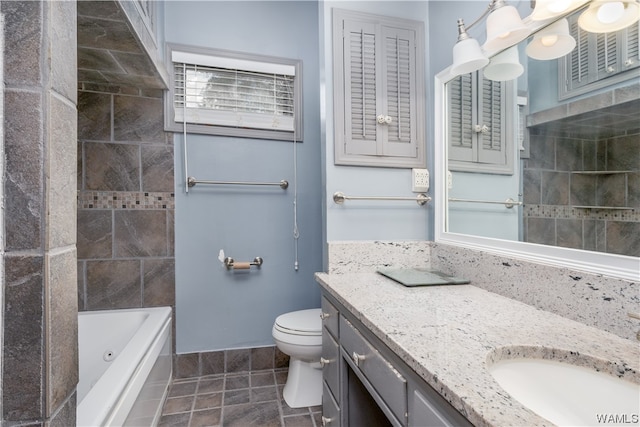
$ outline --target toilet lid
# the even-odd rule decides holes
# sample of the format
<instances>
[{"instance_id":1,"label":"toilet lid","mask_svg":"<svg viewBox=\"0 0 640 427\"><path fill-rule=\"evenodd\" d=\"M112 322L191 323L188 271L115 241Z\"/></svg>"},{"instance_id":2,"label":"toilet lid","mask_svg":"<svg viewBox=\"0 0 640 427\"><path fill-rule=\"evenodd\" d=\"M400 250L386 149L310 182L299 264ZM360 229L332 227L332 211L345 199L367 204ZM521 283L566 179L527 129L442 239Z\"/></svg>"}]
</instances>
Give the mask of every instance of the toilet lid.
<instances>
[{"instance_id":1,"label":"toilet lid","mask_svg":"<svg viewBox=\"0 0 640 427\"><path fill-rule=\"evenodd\" d=\"M307 333L320 334L322 329L322 321L320 317L320 309L309 309L307 310L303 310L286 313L277 317L275 321L276 326L282 329Z\"/></svg>"}]
</instances>

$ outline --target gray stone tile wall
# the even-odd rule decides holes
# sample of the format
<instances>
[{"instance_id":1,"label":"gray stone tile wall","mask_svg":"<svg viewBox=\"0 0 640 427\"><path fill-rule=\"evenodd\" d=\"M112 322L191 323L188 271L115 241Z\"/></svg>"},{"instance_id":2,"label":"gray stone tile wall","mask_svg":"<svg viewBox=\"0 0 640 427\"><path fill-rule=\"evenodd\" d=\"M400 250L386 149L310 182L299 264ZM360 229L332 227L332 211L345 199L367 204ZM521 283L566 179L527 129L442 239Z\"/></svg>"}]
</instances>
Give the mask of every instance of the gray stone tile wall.
<instances>
[{"instance_id":1,"label":"gray stone tile wall","mask_svg":"<svg viewBox=\"0 0 640 427\"><path fill-rule=\"evenodd\" d=\"M551 125L547 128L542 125L536 127L531 138L531 158L525 161L523 189L524 211L524 238L527 242L635 256L640 256L640 129L623 130L619 135L594 136L590 139L573 135L568 131L563 132L561 126ZM595 206L632 208L627 210L609 209L582 209L574 206ZM575 171L621 171L625 173L599 174L582 174Z\"/></svg>"},{"instance_id":2,"label":"gray stone tile wall","mask_svg":"<svg viewBox=\"0 0 640 427\"><path fill-rule=\"evenodd\" d=\"M2 367L2 425L75 425L76 384L78 380L76 266L76 165L77 161L76 64L76 2L14 1L0 3L0 11L5 17L4 74L4 204L5 240L3 289L4 293Z\"/></svg>"},{"instance_id":3,"label":"gray stone tile wall","mask_svg":"<svg viewBox=\"0 0 640 427\"><path fill-rule=\"evenodd\" d=\"M174 254L173 141L171 135L163 131L162 91L137 89L129 86L102 85L79 83L78 135L79 159L77 240L78 244L78 303L80 310L93 310L161 306L175 306L175 267ZM93 60L84 53L84 61Z\"/></svg>"}]
</instances>

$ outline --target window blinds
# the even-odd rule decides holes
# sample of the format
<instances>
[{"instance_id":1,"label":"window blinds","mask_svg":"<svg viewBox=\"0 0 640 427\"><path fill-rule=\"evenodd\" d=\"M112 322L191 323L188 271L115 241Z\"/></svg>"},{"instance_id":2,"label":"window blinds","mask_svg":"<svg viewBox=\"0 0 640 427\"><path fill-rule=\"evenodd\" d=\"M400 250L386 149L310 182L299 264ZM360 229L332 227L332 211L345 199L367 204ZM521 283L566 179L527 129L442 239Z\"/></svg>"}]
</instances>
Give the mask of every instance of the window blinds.
<instances>
[{"instance_id":1,"label":"window blinds","mask_svg":"<svg viewBox=\"0 0 640 427\"><path fill-rule=\"evenodd\" d=\"M291 66L250 61L174 52L172 56L174 67L174 98L175 122L185 121L190 123L236 127L290 131L294 131L294 90L295 68ZM186 59L190 62L180 62Z\"/></svg>"}]
</instances>

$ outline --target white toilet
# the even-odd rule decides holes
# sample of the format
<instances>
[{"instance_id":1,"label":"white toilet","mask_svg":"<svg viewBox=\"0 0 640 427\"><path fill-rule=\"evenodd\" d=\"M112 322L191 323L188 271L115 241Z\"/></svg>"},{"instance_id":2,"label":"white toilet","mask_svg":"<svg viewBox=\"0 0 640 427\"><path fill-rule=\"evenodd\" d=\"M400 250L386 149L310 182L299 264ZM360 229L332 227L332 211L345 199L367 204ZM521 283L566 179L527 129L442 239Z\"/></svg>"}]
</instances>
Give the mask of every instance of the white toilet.
<instances>
[{"instance_id":1,"label":"white toilet","mask_svg":"<svg viewBox=\"0 0 640 427\"><path fill-rule=\"evenodd\" d=\"M322 369L320 363L320 359L322 351L322 327L321 312L319 308L291 312L283 314L277 317L272 328L272 334L278 348L284 353L290 356L288 376L283 392L284 401L292 408L315 406L321 405L322 399Z\"/></svg>"}]
</instances>

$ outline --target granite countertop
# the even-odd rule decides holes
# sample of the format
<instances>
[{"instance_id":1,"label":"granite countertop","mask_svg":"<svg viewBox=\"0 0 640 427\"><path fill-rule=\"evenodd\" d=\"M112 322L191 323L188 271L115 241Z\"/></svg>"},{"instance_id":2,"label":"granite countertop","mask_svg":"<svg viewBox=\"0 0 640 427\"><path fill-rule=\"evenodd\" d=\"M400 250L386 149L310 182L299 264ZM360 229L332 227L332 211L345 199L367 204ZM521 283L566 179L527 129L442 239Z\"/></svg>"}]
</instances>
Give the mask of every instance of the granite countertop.
<instances>
[{"instance_id":1,"label":"granite countertop","mask_svg":"<svg viewBox=\"0 0 640 427\"><path fill-rule=\"evenodd\" d=\"M560 360L595 368L640 384L640 347L638 343L484 290L472 285L450 285L407 288L376 273L356 273L338 274L316 273L316 279L324 290L334 297L402 359L421 377L476 426L539 425L552 425L549 421L540 417L509 396L492 377L487 368L487 364L500 359L524 356Z\"/></svg>"}]
</instances>

